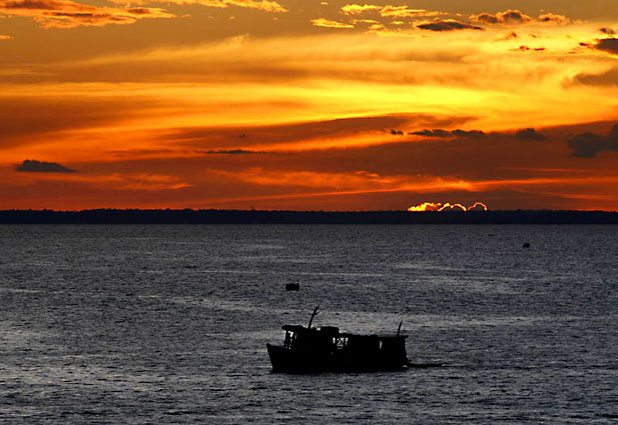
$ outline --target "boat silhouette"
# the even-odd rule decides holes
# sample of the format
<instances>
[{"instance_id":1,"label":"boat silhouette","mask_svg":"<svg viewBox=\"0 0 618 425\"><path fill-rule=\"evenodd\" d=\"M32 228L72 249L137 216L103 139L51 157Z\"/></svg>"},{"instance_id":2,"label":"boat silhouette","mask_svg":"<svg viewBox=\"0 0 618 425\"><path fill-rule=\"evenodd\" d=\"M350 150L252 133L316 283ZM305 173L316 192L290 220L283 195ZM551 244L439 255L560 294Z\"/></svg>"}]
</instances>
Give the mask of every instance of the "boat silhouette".
<instances>
[{"instance_id":1,"label":"boat silhouette","mask_svg":"<svg viewBox=\"0 0 618 425\"><path fill-rule=\"evenodd\" d=\"M281 328L285 331L285 338L282 345L266 344L271 363L273 372L280 373L361 372L372 372L404 370L410 366L422 367L433 366L438 366L438 364L417 365L410 363L407 357L405 343L407 336L401 334L401 322L396 334L373 334L363 335L341 332L335 326L322 326L318 328L311 326L314 318L318 313L319 306L313 310L308 326L296 325L286 325Z\"/></svg>"}]
</instances>

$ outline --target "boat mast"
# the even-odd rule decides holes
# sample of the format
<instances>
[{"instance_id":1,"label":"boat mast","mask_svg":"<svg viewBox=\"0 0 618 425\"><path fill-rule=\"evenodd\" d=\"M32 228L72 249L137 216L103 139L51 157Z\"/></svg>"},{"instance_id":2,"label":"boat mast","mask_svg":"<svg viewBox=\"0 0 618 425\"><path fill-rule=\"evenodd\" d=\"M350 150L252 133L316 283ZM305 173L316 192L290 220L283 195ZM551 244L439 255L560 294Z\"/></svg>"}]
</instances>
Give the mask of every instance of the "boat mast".
<instances>
[{"instance_id":1,"label":"boat mast","mask_svg":"<svg viewBox=\"0 0 618 425\"><path fill-rule=\"evenodd\" d=\"M307 329L311 329L311 325L314 318L318 313L319 306L320 305L316 306L311 316L309 323L307 327Z\"/></svg>"}]
</instances>

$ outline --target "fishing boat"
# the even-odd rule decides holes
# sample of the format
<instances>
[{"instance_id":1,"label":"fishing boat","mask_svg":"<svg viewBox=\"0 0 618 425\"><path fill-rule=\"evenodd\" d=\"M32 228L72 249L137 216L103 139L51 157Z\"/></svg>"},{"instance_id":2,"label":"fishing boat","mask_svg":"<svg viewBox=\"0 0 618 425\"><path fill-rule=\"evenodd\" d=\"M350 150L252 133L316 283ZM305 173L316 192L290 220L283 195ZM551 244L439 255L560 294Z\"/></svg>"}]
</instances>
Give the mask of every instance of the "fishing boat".
<instances>
[{"instance_id":1,"label":"fishing boat","mask_svg":"<svg viewBox=\"0 0 618 425\"><path fill-rule=\"evenodd\" d=\"M351 372L374 372L403 370L412 364L407 359L405 344L407 336L401 334L401 322L396 334L380 334L362 335L340 332L337 327L331 326L312 327L313 318L318 314L319 305L313 311L308 326L298 325L286 325L281 328L285 331L285 338L282 345L276 345L266 344L271 363L273 372L292 373Z\"/></svg>"}]
</instances>

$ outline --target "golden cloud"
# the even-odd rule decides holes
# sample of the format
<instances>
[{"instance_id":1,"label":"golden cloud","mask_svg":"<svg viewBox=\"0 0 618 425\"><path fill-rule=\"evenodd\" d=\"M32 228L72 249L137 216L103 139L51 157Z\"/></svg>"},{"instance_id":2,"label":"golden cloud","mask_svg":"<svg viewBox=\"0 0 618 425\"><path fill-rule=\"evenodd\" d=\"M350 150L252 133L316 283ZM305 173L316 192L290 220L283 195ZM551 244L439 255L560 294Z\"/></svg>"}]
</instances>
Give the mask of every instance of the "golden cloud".
<instances>
[{"instance_id":1,"label":"golden cloud","mask_svg":"<svg viewBox=\"0 0 618 425\"><path fill-rule=\"evenodd\" d=\"M563 15L560 15L551 13L547 13L547 14L540 15L537 19L538 22L549 23L553 23L561 25L564 25L572 23L571 19Z\"/></svg>"},{"instance_id":2,"label":"golden cloud","mask_svg":"<svg viewBox=\"0 0 618 425\"><path fill-rule=\"evenodd\" d=\"M338 28L345 29L354 28L354 25L326 19L322 18L318 18L316 19L309 20L314 26L330 28Z\"/></svg>"},{"instance_id":3,"label":"golden cloud","mask_svg":"<svg viewBox=\"0 0 618 425\"><path fill-rule=\"evenodd\" d=\"M141 19L152 18L171 18L176 16L158 8L136 7L115 8L111 7L100 7L77 3L70 0L0 0L0 14L12 16L19 16L32 17L42 28L72 28L80 26L95 26L99 27L111 24L131 24Z\"/></svg>"},{"instance_id":4,"label":"golden cloud","mask_svg":"<svg viewBox=\"0 0 618 425\"><path fill-rule=\"evenodd\" d=\"M447 15L448 13L436 11L430 11L423 9L410 9L406 6L401 6L385 5L383 6L367 4L362 5L356 4L347 4L341 8L341 12L347 15L357 15L369 11L378 11L382 17L401 18L432 17L431 16Z\"/></svg>"},{"instance_id":5,"label":"golden cloud","mask_svg":"<svg viewBox=\"0 0 618 425\"><path fill-rule=\"evenodd\" d=\"M267 0L168 0L165 2L183 5L198 5L207 7L222 8L226 8L229 6L233 6L264 11L266 12L281 13L289 11L275 1ZM128 0L111 0L112 2L120 4L138 4L142 5L156 2L156 0L138 0L134 1Z\"/></svg>"},{"instance_id":6,"label":"golden cloud","mask_svg":"<svg viewBox=\"0 0 618 425\"><path fill-rule=\"evenodd\" d=\"M499 12L495 14L485 13L470 16L471 20L483 23L489 25L495 24L510 25L515 25L535 22L540 23L552 23L561 25L565 25L572 22L567 16L550 13L546 13L534 18L525 14L518 10L512 10L510 9L503 12Z\"/></svg>"},{"instance_id":7,"label":"golden cloud","mask_svg":"<svg viewBox=\"0 0 618 425\"><path fill-rule=\"evenodd\" d=\"M410 18L423 17L429 17L434 16L445 15L445 12L434 11L430 11L423 9L408 9L407 6L391 6L387 5L380 10L380 15L384 17Z\"/></svg>"},{"instance_id":8,"label":"golden cloud","mask_svg":"<svg viewBox=\"0 0 618 425\"><path fill-rule=\"evenodd\" d=\"M378 10L382 9L382 6L364 4L366 5L353 4L349 4L342 7L341 10L344 14L349 15L355 15L360 14L366 11L374 10Z\"/></svg>"}]
</instances>

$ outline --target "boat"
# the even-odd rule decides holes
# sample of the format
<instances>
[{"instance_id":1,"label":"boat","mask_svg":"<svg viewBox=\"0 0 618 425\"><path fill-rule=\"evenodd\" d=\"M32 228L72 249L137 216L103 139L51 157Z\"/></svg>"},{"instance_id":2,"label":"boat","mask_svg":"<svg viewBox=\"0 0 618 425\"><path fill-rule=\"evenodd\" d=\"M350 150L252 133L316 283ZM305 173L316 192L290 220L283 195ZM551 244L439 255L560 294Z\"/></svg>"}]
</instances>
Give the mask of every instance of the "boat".
<instances>
[{"instance_id":1,"label":"boat","mask_svg":"<svg viewBox=\"0 0 618 425\"><path fill-rule=\"evenodd\" d=\"M272 371L276 373L304 373L341 372L348 373L393 371L404 370L410 366L426 367L431 365L413 365L407 358L405 343L407 336L401 334L401 322L396 334L378 334L362 335L340 332L337 327L331 326L312 327L313 318L318 314L319 305L314 310L308 325L286 325L281 328L285 331L285 338L282 345L275 345L267 344L267 349L272 366Z\"/></svg>"}]
</instances>

